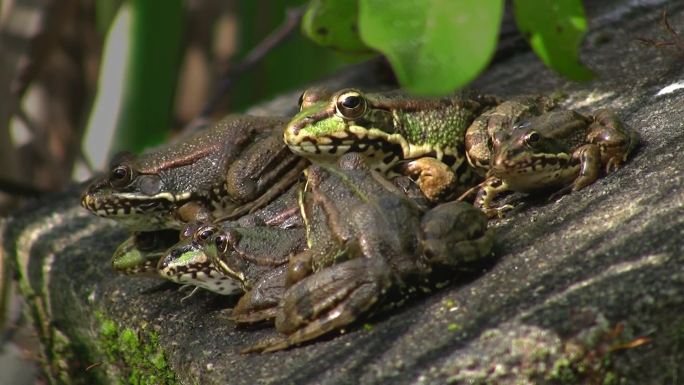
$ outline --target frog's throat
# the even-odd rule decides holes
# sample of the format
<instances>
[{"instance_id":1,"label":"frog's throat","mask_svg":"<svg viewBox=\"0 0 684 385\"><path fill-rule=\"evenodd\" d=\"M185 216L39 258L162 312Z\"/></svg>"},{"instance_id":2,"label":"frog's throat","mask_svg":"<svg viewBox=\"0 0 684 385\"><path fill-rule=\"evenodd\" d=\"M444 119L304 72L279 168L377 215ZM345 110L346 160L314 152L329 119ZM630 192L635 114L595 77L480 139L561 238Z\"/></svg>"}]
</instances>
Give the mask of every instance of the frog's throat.
<instances>
[{"instance_id":1,"label":"frog's throat","mask_svg":"<svg viewBox=\"0 0 684 385\"><path fill-rule=\"evenodd\" d=\"M243 291L241 283L233 278L223 274L219 271L208 261L204 262L191 263L184 265L175 265L171 267L160 269L159 273L165 278L173 282L181 284L187 284L200 287L218 294L227 295L235 294Z\"/></svg>"}]
</instances>

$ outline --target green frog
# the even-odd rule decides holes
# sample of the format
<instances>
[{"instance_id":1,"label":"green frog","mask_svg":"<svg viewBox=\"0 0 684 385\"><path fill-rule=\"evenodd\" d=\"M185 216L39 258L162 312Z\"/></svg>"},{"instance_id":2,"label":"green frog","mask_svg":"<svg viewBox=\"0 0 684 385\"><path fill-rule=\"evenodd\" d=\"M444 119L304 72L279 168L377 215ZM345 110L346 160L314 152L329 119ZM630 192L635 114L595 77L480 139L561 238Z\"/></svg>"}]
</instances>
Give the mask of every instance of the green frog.
<instances>
[{"instance_id":1,"label":"green frog","mask_svg":"<svg viewBox=\"0 0 684 385\"><path fill-rule=\"evenodd\" d=\"M242 115L230 115L214 125L178 142L142 154L136 157L124 153L114 158L109 172L89 185L82 198L82 205L96 215L117 220L133 231L151 231L163 229L179 229L186 223L197 221L209 221L218 217L238 217L265 205L295 182L307 162L291 153L282 142L282 128L286 123L286 119L277 117L257 117Z\"/></svg>"},{"instance_id":2,"label":"green frog","mask_svg":"<svg viewBox=\"0 0 684 385\"><path fill-rule=\"evenodd\" d=\"M483 210L489 217L500 216L507 210L512 209L512 205L492 207L493 198L506 191L529 192L562 188L560 192L570 189L574 191L579 190L594 182L603 173L608 174L620 167L639 142L635 131L625 126L612 110L601 110L590 116L586 116L573 111L554 110L527 118L500 130L497 141L492 147L491 158L486 179L477 187L478 191L474 204Z\"/></svg>"},{"instance_id":3,"label":"green frog","mask_svg":"<svg viewBox=\"0 0 684 385\"><path fill-rule=\"evenodd\" d=\"M234 276L230 282L227 276L215 268L194 241L200 240L201 236L195 234L203 224L198 222L193 222L185 226L180 235L180 243L177 231L160 231L140 233L141 241L136 242L131 238L122 244L113 255L112 264L115 271L131 275L142 275L166 279L181 284L200 287L224 295L230 295L241 291L244 285L235 282ZM224 221L220 223L221 228L248 228L263 229L264 234L273 229L302 229L303 225L297 203L297 187L294 186L263 208L232 221ZM250 249L249 244L259 242L261 238L253 237L244 241L243 245Z\"/></svg>"},{"instance_id":4,"label":"green frog","mask_svg":"<svg viewBox=\"0 0 684 385\"><path fill-rule=\"evenodd\" d=\"M233 315L237 322L248 323L257 322L274 318L276 307L285 289L288 259L303 250L306 245L306 232L302 226L285 228L264 226L246 227L237 227L234 222L200 225L192 235L173 247L160 261L158 268L162 275L175 282L195 285L220 294L226 294L244 293L233 310ZM228 284L232 284L235 290L230 293L221 290Z\"/></svg>"},{"instance_id":5,"label":"green frog","mask_svg":"<svg viewBox=\"0 0 684 385\"><path fill-rule=\"evenodd\" d=\"M233 318L237 321L260 319L251 315L255 306L258 314L275 315L275 327L282 335L251 347L246 351L274 351L301 343L346 326L368 312L386 297L391 288L409 288L411 283L428 277L434 268L460 269L489 256L493 238L484 215L470 204L455 201L436 206L425 213L399 189L367 165L361 154L351 153L341 157L338 165L312 165L305 171L306 181L300 193L301 212L306 228L306 249L290 258L285 273L285 290L276 308L266 312L261 304L254 305L251 298L243 299L242 307L235 310ZM228 242L215 234L209 236L207 243L215 243L218 256Z\"/></svg>"},{"instance_id":6,"label":"green frog","mask_svg":"<svg viewBox=\"0 0 684 385\"><path fill-rule=\"evenodd\" d=\"M496 97L471 93L464 93L442 98L420 98L397 91L378 93L364 93L356 89L344 89L333 93L323 89L313 88L305 92L300 99L301 110L288 124L284 133L284 141L294 152L317 162L333 162L343 154L349 152L363 153L371 168L383 173L391 172L410 176L416 180L425 196L432 201L437 201L461 192L477 179L464 154L464 140L466 129L484 111L500 103Z\"/></svg>"}]
</instances>

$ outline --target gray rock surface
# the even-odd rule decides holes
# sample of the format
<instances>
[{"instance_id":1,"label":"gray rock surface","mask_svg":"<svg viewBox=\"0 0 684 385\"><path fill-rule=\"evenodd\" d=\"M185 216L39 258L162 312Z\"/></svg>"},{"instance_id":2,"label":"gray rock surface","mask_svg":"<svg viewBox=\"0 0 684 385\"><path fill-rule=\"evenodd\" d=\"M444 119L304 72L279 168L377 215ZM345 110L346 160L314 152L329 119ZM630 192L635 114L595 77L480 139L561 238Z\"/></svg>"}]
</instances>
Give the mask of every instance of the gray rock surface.
<instances>
[{"instance_id":1,"label":"gray rock surface","mask_svg":"<svg viewBox=\"0 0 684 385\"><path fill-rule=\"evenodd\" d=\"M109 269L109 257L126 232L107 221L95 218L79 207L75 192L55 196L3 223L1 235L5 264L12 259L38 333L52 380L57 382L92 383L120 382L165 383L202 384L530 384L543 383L684 384L684 167L684 87L658 96L667 86L679 82L684 86L684 52L677 56L637 42L635 38L673 39L659 28L660 8L652 3L605 1L591 6L592 30L583 51L583 60L596 72L597 80L584 84L569 83L545 68L532 53L523 53L494 65L476 82L475 87L501 95L562 91L568 95L563 106L587 111L611 107L641 136L641 146L622 169L580 191L554 199L523 199L522 208L492 223L498 234L495 246L496 263L481 273L459 280L338 334L297 348L270 354L239 355L240 349L274 333L272 327L237 328L226 319L234 300L202 292L181 303L186 294L154 280L117 276ZM684 34L684 3L669 2L669 21Z\"/></svg>"}]
</instances>

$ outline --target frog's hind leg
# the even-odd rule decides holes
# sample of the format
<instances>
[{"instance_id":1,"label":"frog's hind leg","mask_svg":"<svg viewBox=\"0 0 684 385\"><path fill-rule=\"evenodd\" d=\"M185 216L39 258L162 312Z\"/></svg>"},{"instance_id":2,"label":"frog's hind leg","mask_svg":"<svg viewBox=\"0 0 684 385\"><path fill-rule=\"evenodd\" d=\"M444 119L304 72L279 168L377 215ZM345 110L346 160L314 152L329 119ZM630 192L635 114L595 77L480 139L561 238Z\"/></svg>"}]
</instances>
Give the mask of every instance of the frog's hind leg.
<instances>
[{"instance_id":1,"label":"frog's hind leg","mask_svg":"<svg viewBox=\"0 0 684 385\"><path fill-rule=\"evenodd\" d=\"M247 349L246 352L257 351L269 352L283 349L310 340L351 323L373 306L389 287L391 282L391 269L384 260L375 258L362 258L350 260L321 270L290 287L281 302L275 324L278 331L287 335L268 340Z\"/></svg>"}]
</instances>

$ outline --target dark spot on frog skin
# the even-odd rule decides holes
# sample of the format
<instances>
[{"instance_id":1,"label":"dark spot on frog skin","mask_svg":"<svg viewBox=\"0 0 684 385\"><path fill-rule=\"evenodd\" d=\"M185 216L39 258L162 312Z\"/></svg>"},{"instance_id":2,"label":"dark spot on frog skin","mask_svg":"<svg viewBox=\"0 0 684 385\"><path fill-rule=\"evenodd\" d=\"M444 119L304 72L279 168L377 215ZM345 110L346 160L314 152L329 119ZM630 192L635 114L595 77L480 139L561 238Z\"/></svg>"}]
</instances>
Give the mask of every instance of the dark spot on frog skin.
<instances>
[{"instance_id":1,"label":"dark spot on frog skin","mask_svg":"<svg viewBox=\"0 0 684 385\"><path fill-rule=\"evenodd\" d=\"M323 27L319 27L316 31L316 33L322 36L326 36L328 33L328 32L327 28Z\"/></svg>"}]
</instances>

